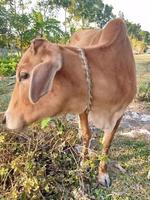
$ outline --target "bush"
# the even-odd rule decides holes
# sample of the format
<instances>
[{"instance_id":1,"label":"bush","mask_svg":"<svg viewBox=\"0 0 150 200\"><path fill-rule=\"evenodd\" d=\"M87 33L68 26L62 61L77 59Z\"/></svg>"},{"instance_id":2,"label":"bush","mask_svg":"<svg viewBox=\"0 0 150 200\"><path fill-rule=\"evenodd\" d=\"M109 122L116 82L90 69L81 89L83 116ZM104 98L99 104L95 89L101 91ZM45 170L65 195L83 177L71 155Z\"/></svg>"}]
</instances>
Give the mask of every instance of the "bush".
<instances>
[{"instance_id":1,"label":"bush","mask_svg":"<svg viewBox=\"0 0 150 200\"><path fill-rule=\"evenodd\" d=\"M139 53L144 53L147 49L147 44L142 41L141 41L134 37L130 37L130 41L133 49L136 53L141 54Z\"/></svg>"},{"instance_id":2,"label":"bush","mask_svg":"<svg viewBox=\"0 0 150 200\"><path fill-rule=\"evenodd\" d=\"M13 56L5 57L0 60L0 76L11 76L15 74L16 69L16 65L19 60L19 57L15 55Z\"/></svg>"},{"instance_id":3,"label":"bush","mask_svg":"<svg viewBox=\"0 0 150 200\"><path fill-rule=\"evenodd\" d=\"M52 127L45 127L45 122L43 123L45 128L41 129L41 125L38 123L34 124L29 128L27 132L17 133L13 132L5 133L1 130L0 137L0 152L1 156L0 161L0 199L19 200L24 199L29 200L52 199L61 199L62 194L66 199L70 199L73 188L78 185L78 179L76 173L76 169L78 161L74 148L77 138L77 132L76 128L70 127L66 124L62 123L58 120L54 120L52 123Z\"/></svg>"},{"instance_id":4,"label":"bush","mask_svg":"<svg viewBox=\"0 0 150 200\"><path fill-rule=\"evenodd\" d=\"M139 87L137 96L138 100L143 101L145 101L150 102L150 82L144 82L140 84Z\"/></svg>"},{"instance_id":5,"label":"bush","mask_svg":"<svg viewBox=\"0 0 150 200\"><path fill-rule=\"evenodd\" d=\"M0 125L0 195L0 199L17 200L43 200L41 199L50 200L74 200L78 199L87 200L90 198L81 198L86 195L105 196L107 195L103 193L103 189L97 190L96 186L97 174L97 169L99 161L98 154L91 156L84 164L82 168L80 165L80 156L76 144L79 143L78 136L78 128L72 123L68 124L66 120L62 117L48 120L43 120L42 123L35 123L27 129L21 132L7 131ZM91 190L88 189L92 182Z\"/></svg>"}]
</instances>

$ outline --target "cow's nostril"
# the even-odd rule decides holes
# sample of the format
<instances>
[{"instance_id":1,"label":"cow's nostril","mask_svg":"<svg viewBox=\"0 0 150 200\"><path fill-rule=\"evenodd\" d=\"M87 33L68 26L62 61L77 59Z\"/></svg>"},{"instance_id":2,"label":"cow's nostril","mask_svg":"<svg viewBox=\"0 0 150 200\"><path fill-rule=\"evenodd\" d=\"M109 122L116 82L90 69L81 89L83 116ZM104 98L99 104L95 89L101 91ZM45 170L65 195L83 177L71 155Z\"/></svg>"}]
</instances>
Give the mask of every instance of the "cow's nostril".
<instances>
[{"instance_id":1,"label":"cow's nostril","mask_svg":"<svg viewBox=\"0 0 150 200\"><path fill-rule=\"evenodd\" d=\"M5 124L6 124L6 117L5 114L2 120L2 123Z\"/></svg>"}]
</instances>

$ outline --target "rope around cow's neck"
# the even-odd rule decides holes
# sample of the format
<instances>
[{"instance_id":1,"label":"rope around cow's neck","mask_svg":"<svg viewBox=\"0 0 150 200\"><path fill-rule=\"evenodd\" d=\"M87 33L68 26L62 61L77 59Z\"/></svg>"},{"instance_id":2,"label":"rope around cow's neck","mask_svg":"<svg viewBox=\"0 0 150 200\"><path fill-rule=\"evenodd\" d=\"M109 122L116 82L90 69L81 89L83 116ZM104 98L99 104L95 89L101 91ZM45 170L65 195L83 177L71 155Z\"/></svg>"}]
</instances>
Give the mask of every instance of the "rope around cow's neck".
<instances>
[{"instance_id":1,"label":"rope around cow's neck","mask_svg":"<svg viewBox=\"0 0 150 200\"><path fill-rule=\"evenodd\" d=\"M87 114L90 112L92 105L93 98L92 91L92 80L90 66L89 66L87 58L86 58L84 49L83 49L79 47L77 47L77 49L79 52L80 57L81 59L82 65L84 68L86 80L88 88L88 101L87 105L86 110L85 110Z\"/></svg>"}]
</instances>

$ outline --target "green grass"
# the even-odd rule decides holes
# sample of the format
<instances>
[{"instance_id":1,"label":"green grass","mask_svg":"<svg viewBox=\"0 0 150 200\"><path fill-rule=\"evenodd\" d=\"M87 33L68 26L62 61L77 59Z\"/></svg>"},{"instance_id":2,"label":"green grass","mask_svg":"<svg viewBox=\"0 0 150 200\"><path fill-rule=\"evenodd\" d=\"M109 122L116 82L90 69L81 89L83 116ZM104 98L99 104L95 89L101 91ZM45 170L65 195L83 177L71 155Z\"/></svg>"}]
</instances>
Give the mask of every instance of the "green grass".
<instances>
[{"instance_id":1,"label":"green grass","mask_svg":"<svg viewBox=\"0 0 150 200\"><path fill-rule=\"evenodd\" d=\"M13 89L14 85L10 85L14 82L15 82L14 77L13 79L7 78L3 79L5 80L0 80L0 112L3 111L5 111L7 108L10 98L12 89Z\"/></svg>"},{"instance_id":2,"label":"green grass","mask_svg":"<svg viewBox=\"0 0 150 200\"><path fill-rule=\"evenodd\" d=\"M141 55L135 55L136 66L137 70L137 78L138 92L137 96L138 100L143 101L145 101L150 102L150 54L145 54Z\"/></svg>"},{"instance_id":3,"label":"green grass","mask_svg":"<svg viewBox=\"0 0 150 200\"><path fill-rule=\"evenodd\" d=\"M142 82L143 81L149 81L150 83L150 54L144 54L142 55L135 55L135 59L137 70L137 75L138 83Z\"/></svg>"},{"instance_id":4,"label":"green grass","mask_svg":"<svg viewBox=\"0 0 150 200\"><path fill-rule=\"evenodd\" d=\"M3 57L0 57L0 76L7 76L14 75L15 73L17 63L19 60L19 56L15 55L11 56Z\"/></svg>"},{"instance_id":5,"label":"green grass","mask_svg":"<svg viewBox=\"0 0 150 200\"><path fill-rule=\"evenodd\" d=\"M116 188L119 192L123 191L122 198L123 199L142 199L142 200L146 199L148 200L150 197L150 192L148 188L150 187L150 181L147 180L147 174L149 170L150 154L150 146L148 140L147 142L143 139L138 139L134 140L130 138L119 136L114 141L112 148L112 152L111 157L113 157L113 159L117 160L122 163L122 167L123 166L127 169L127 174L117 176L113 185L113 189L116 190Z\"/></svg>"}]
</instances>

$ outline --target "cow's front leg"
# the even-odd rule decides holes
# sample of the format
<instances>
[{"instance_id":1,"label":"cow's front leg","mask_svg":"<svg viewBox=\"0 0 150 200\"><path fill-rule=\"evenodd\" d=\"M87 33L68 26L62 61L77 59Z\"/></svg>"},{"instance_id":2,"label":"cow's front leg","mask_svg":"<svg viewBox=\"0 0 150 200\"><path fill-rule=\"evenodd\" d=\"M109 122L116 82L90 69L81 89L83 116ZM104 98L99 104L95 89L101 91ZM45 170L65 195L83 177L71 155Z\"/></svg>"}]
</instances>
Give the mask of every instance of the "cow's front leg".
<instances>
[{"instance_id":1,"label":"cow's front leg","mask_svg":"<svg viewBox=\"0 0 150 200\"><path fill-rule=\"evenodd\" d=\"M103 147L102 150L102 154L100 163L99 168L99 172L98 179L100 183L101 184L106 187L109 187L110 185L110 180L109 175L107 171L108 157L108 155L110 147L112 141L116 131L120 123L121 119L121 117L117 122L112 132L110 133L105 132L104 135L102 143Z\"/></svg>"},{"instance_id":2,"label":"cow's front leg","mask_svg":"<svg viewBox=\"0 0 150 200\"><path fill-rule=\"evenodd\" d=\"M88 114L85 112L79 115L80 125L80 129L82 136L83 146L81 155L82 157L82 161L83 161L87 158L88 154L89 143L91 138L91 135L88 123Z\"/></svg>"}]
</instances>

